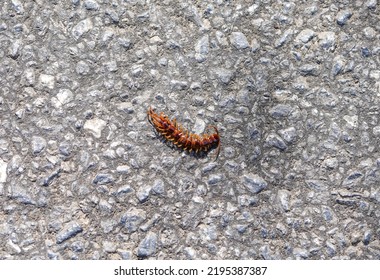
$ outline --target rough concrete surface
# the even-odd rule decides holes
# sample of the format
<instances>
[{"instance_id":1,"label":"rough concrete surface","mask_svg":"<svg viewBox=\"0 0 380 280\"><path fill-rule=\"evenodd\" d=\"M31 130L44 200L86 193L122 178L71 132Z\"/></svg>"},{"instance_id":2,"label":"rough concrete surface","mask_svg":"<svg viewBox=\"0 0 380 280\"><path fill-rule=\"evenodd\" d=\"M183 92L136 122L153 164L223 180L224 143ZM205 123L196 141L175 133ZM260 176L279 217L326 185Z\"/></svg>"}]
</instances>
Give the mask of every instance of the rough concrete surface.
<instances>
[{"instance_id":1,"label":"rough concrete surface","mask_svg":"<svg viewBox=\"0 0 380 280\"><path fill-rule=\"evenodd\" d=\"M0 11L0 259L364 259L380 259L380 123L379 119L380 81L380 6L377 0L337 1L232 1L66 0L4 0ZM222 146L219 158L215 161L215 149L203 157L196 157L164 143L146 119L149 106L173 118L194 133L201 133L210 125L216 125L220 132Z\"/></svg>"}]
</instances>

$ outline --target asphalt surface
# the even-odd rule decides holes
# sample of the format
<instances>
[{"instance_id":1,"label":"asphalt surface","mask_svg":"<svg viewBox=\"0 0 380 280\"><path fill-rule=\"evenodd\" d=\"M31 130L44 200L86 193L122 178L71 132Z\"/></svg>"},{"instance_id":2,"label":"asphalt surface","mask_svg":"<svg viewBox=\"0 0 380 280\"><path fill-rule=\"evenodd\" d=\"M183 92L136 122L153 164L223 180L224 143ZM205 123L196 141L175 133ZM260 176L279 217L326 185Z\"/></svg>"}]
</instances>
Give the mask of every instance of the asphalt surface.
<instances>
[{"instance_id":1,"label":"asphalt surface","mask_svg":"<svg viewBox=\"0 0 380 280\"><path fill-rule=\"evenodd\" d=\"M11 0L2 2L0 12L0 259L380 259L380 156L379 152L380 56L380 5L377 0L361 1L146 1L142 0L80 1ZM212 124L220 131L221 149L219 157L215 161L215 149L200 157L166 144L148 121L147 111L150 106L176 120L191 132L201 134Z\"/></svg>"}]
</instances>

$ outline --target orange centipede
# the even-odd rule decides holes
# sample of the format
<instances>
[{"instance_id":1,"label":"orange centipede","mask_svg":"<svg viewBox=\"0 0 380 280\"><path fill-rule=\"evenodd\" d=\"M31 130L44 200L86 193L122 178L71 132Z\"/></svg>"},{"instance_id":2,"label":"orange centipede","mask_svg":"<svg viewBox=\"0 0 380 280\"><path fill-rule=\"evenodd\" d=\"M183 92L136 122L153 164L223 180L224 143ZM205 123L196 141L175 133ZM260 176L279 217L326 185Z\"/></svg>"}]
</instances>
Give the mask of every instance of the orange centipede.
<instances>
[{"instance_id":1,"label":"orange centipede","mask_svg":"<svg viewBox=\"0 0 380 280\"><path fill-rule=\"evenodd\" d=\"M179 148L189 152L193 152L197 154L204 153L208 153L211 149L216 148L217 152L215 160L218 158L220 150L220 138L218 130L216 126L208 126L212 128L216 131L212 134L207 134L199 135L192 133L185 129L179 124L177 122L175 118L171 120L163 113L158 114L150 107L147 113L149 121L157 131L159 133L168 141L169 141Z\"/></svg>"}]
</instances>

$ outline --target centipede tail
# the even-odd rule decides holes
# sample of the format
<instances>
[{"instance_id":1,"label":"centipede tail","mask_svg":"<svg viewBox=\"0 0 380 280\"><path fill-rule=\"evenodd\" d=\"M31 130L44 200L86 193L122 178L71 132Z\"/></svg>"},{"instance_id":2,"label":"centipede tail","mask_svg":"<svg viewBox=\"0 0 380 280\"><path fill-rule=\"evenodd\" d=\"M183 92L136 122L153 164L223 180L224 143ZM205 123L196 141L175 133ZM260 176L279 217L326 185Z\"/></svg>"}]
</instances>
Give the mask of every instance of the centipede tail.
<instances>
[{"instance_id":1,"label":"centipede tail","mask_svg":"<svg viewBox=\"0 0 380 280\"><path fill-rule=\"evenodd\" d=\"M220 136L218 130L216 126L208 126L212 128L216 131L212 134L208 134L198 135L190 132L177 123L176 119L170 120L167 116L162 113L158 114L150 107L147 113L149 121L156 130L159 133L168 141L172 142L177 147L189 152L193 152L197 154L209 152L211 149L216 148L216 154L215 161L218 157L220 152Z\"/></svg>"}]
</instances>

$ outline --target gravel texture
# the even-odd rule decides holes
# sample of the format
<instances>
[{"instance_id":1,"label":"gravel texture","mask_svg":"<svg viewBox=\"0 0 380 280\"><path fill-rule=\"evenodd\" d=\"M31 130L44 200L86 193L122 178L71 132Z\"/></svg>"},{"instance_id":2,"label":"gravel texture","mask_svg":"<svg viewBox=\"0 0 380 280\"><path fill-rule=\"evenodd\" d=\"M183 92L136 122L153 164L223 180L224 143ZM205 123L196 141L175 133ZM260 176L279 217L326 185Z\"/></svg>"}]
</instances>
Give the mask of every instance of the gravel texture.
<instances>
[{"instance_id":1,"label":"gravel texture","mask_svg":"<svg viewBox=\"0 0 380 280\"><path fill-rule=\"evenodd\" d=\"M0 11L0 259L363 259L380 259L380 108L380 4L377 0L351 1L223 1L73 0L69 1L25 0L4 0ZM196 157L165 144L148 122L146 113L149 106L174 118L193 132L201 133L210 125L218 125L222 146L219 158L215 162L215 149L204 157Z\"/></svg>"}]
</instances>

